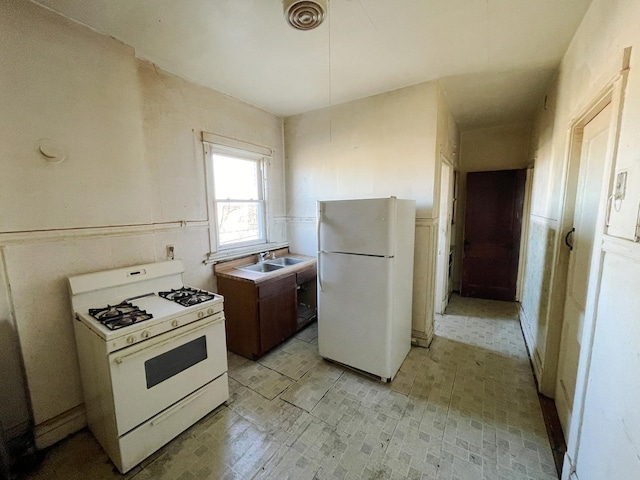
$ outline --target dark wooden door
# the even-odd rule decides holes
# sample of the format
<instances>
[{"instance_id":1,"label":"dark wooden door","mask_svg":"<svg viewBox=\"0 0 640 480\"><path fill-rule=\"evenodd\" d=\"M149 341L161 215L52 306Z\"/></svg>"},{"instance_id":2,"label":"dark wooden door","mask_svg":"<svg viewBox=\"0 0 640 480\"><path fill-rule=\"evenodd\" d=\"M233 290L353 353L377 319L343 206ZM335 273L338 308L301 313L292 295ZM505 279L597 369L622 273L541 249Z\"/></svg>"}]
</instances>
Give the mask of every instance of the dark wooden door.
<instances>
[{"instance_id":1,"label":"dark wooden door","mask_svg":"<svg viewBox=\"0 0 640 480\"><path fill-rule=\"evenodd\" d=\"M504 170L506 171L476 172L467 174L467 189L461 295L466 296L511 301L515 300L517 279L526 174L526 170Z\"/></svg>"}]
</instances>

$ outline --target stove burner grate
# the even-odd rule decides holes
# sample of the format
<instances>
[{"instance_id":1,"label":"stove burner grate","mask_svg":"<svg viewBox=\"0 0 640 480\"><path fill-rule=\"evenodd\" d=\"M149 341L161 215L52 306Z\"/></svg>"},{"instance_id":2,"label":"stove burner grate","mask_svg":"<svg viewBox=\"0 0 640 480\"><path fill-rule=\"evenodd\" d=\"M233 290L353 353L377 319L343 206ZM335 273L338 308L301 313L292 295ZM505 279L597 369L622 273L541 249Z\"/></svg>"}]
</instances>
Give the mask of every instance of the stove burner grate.
<instances>
[{"instance_id":1,"label":"stove burner grate","mask_svg":"<svg viewBox=\"0 0 640 480\"><path fill-rule=\"evenodd\" d=\"M158 293L159 296L166 299L177 303L186 307L199 304L214 299L215 295L208 292L188 287L184 287L180 288Z\"/></svg>"},{"instance_id":2,"label":"stove burner grate","mask_svg":"<svg viewBox=\"0 0 640 480\"><path fill-rule=\"evenodd\" d=\"M102 308L89 309L89 314L109 329L114 330L135 324L153 318L152 315L132 304L125 301L113 306L109 305Z\"/></svg>"}]
</instances>

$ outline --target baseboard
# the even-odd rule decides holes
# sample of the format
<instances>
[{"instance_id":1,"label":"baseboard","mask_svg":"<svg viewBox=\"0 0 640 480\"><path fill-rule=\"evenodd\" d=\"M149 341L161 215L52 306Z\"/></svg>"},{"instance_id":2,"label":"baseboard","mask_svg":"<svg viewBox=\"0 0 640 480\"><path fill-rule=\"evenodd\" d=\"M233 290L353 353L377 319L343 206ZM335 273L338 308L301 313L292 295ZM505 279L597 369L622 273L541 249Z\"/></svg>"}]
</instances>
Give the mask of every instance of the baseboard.
<instances>
[{"instance_id":1,"label":"baseboard","mask_svg":"<svg viewBox=\"0 0 640 480\"><path fill-rule=\"evenodd\" d=\"M25 421L18 424L4 429L4 433L6 441L10 442L14 439L22 437L27 434L30 430L30 425L31 425L29 421Z\"/></svg>"},{"instance_id":2,"label":"baseboard","mask_svg":"<svg viewBox=\"0 0 640 480\"><path fill-rule=\"evenodd\" d=\"M538 382L540 382L543 371L542 362L538 351L535 344L535 340L529 326L530 325L529 320L526 316L525 310L521 306L519 315L521 328L524 338L526 347L528 351L531 362L533 366L534 374Z\"/></svg>"},{"instance_id":3,"label":"baseboard","mask_svg":"<svg viewBox=\"0 0 640 480\"><path fill-rule=\"evenodd\" d=\"M34 436L37 449L44 449L54 444L72 434L80 430L86 426L86 419L84 405L79 405L47 421L35 426Z\"/></svg>"},{"instance_id":4,"label":"baseboard","mask_svg":"<svg viewBox=\"0 0 640 480\"><path fill-rule=\"evenodd\" d=\"M554 400L539 394L539 400L553 456L558 478L562 476L563 463L567 448L560 421Z\"/></svg>"},{"instance_id":5,"label":"baseboard","mask_svg":"<svg viewBox=\"0 0 640 480\"><path fill-rule=\"evenodd\" d=\"M413 330L412 332L411 343L412 345L424 348L428 348L433 340L433 329L431 329L430 332L424 332Z\"/></svg>"}]
</instances>

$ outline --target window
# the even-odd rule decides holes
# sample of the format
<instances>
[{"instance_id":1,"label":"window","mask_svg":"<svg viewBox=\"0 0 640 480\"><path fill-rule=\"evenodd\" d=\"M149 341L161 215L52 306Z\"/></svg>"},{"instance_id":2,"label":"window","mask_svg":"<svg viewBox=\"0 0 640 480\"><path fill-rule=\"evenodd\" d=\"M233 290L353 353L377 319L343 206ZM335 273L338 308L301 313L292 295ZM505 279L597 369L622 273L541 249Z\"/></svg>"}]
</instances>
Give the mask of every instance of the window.
<instances>
[{"instance_id":1,"label":"window","mask_svg":"<svg viewBox=\"0 0 640 480\"><path fill-rule=\"evenodd\" d=\"M217 227L217 244L220 249L225 249L266 242L264 183L263 158L249 154L229 153L215 149L211 155L213 166L214 190L213 201Z\"/></svg>"}]
</instances>

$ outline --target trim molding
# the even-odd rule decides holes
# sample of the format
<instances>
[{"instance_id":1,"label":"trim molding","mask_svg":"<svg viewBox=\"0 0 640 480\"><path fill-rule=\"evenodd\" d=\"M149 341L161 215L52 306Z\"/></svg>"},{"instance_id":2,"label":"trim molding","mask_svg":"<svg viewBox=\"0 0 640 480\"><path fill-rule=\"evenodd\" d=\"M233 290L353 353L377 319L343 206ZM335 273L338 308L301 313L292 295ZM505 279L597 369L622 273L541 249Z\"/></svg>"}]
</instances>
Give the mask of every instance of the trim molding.
<instances>
[{"instance_id":1,"label":"trim molding","mask_svg":"<svg viewBox=\"0 0 640 480\"><path fill-rule=\"evenodd\" d=\"M411 345L425 348L429 348L434 336L433 332L433 328L428 332L423 332L415 330L412 330L411 339Z\"/></svg>"},{"instance_id":2,"label":"trim molding","mask_svg":"<svg viewBox=\"0 0 640 480\"><path fill-rule=\"evenodd\" d=\"M41 424L35 426L34 436L37 449L43 449L52 445L63 439L73 433L78 431L87 425L84 404L81 404Z\"/></svg>"},{"instance_id":3,"label":"trim molding","mask_svg":"<svg viewBox=\"0 0 640 480\"><path fill-rule=\"evenodd\" d=\"M6 440L10 441L23 435L27 434L30 430L30 421L24 421L9 427L4 430Z\"/></svg>"},{"instance_id":4,"label":"trim molding","mask_svg":"<svg viewBox=\"0 0 640 480\"><path fill-rule=\"evenodd\" d=\"M223 261L231 260L255 254L262 252L275 250L283 248L288 248L288 242L280 242L278 243L266 243L249 246L245 248L228 251L223 251L210 253L207 258L207 259L202 262L206 265L214 264Z\"/></svg>"},{"instance_id":5,"label":"trim molding","mask_svg":"<svg viewBox=\"0 0 640 480\"><path fill-rule=\"evenodd\" d=\"M114 236L123 236L179 230L186 228L209 228L209 222L205 220L188 221L183 221L115 226L104 226L73 228L54 229L46 230L32 230L12 232L0 232L0 245L4 245L20 243L43 243L73 238L84 238Z\"/></svg>"},{"instance_id":6,"label":"trim molding","mask_svg":"<svg viewBox=\"0 0 640 480\"><path fill-rule=\"evenodd\" d=\"M520 303L520 323L528 353L533 367L534 372L539 388L543 373L543 364L531 327L531 323L527 317L526 312Z\"/></svg>"},{"instance_id":7,"label":"trim molding","mask_svg":"<svg viewBox=\"0 0 640 480\"><path fill-rule=\"evenodd\" d=\"M530 220L536 222L536 223L546 225L550 227L557 227L559 222L558 221L558 220L533 214L530 214Z\"/></svg>"},{"instance_id":8,"label":"trim molding","mask_svg":"<svg viewBox=\"0 0 640 480\"><path fill-rule=\"evenodd\" d=\"M203 131L201 131L202 141L217 146L221 146L233 150L244 152L248 151L251 152L269 157L273 156L274 150L269 147L221 135Z\"/></svg>"},{"instance_id":9,"label":"trim molding","mask_svg":"<svg viewBox=\"0 0 640 480\"><path fill-rule=\"evenodd\" d=\"M311 223L315 224L317 220L316 217L303 217L289 216L287 217L280 217L283 219L288 223L307 223L311 224Z\"/></svg>"},{"instance_id":10,"label":"trim molding","mask_svg":"<svg viewBox=\"0 0 640 480\"><path fill-rule=\"evenodd\" d=\"M430 227L435 225L438 224L438 218L422 217L417 217L416 220L416 227L422 228L425 227Z\"/></svg>"},{"instance_id":11,"label":"trim molding","mask_svg":"<svg viewBox=\"0 0 640 480\"><path fill-rule=\"evenodd\" d=\"M634 242L633 241L607 235L603 235L602 250L607 253L617 255L638 263L640 263L640 243Z\"/></svg>"},{"instance_id":12,"label":"trim molding","mask_svg":"<svg viewBox=\"0 0 640 480\"><path fill-rule=\"evenodd\" d=\"M283 219L288 223L311 223L315 224L317 220L316 217L292 216L285 217L277 217ZM422 217L416 217L415 226L421 228L426 227L430 227L438 223L438 218Z\"/></svg>"}]
</instances>

